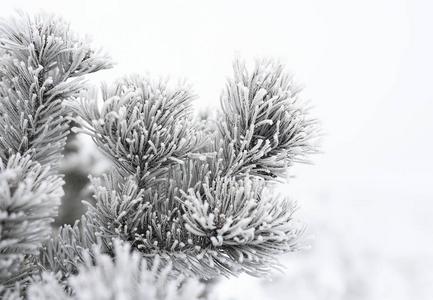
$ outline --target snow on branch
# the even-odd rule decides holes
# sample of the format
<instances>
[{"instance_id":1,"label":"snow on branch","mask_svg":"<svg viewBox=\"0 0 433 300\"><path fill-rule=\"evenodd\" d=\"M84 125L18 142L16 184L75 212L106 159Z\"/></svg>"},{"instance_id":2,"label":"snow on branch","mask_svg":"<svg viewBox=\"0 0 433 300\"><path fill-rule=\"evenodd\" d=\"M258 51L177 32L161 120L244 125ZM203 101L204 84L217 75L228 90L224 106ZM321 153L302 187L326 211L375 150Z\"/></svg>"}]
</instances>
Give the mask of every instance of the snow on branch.
<instances>
[{"instance_id":1,"label":"snow on branch","mask_svg":"<svg viewBox=\"0 0 433 300\"><path fill-rule=\"evenodd\" d=\"M80 38L69 29L69 24L62 19L42 13L32 18L22 13L15 17L0 20L0 185L1 192L0 201L0 295L19 294L28 282L29 276L38 272L37 259L43 242L49 237L51 230L50 224L55 216L63 194L61 177L55 174L61 158L69 126L68 116L72 113L64 104L65 99L74 99L84 87L82 75L110 67L111 63L107 55L91 49L87 41Z\"/></svg>"},{"instance_id":2,"label":"snow on branch","mask_svg":"<svg viewBox=\"0 0 433 300\"><path fill-rule=\"evenodd\" d=\"M304 225L298 221L292 219L292 215L296 207L294 203L287 198L275 197L265 186L265 181L257 178L251 179L247 177L241 180L225 177L221 177L213 182L204 183L202 193L190 189L183 199L185 210L183 217L186 222L185 228L194 235L201 237L208 243L208 248L216 250L217 255L212 256L217 262L220 254L226 263L232 263L233 273L244 272L254 276L266 276L270 269L277 266L275 255L299 250L299 238L304 229Z\"/></svg>"},{"instance_id":3,"label":"snow on branch","mask_svg":"<svg viewBox=\"0 0 433 300\"><path fill-rule=\"evenodd\" d=\"M258 61L251 73L239 59L234 64L234 74L221 98L222 109L216 120L194 120L191 103L196 97L189 87L183 84L173 87L165 80L154 81L147 76L133 75L120 79L111 86L103 85L101 100L95 90L84 88L83 75L112 66L108 56L92 49L87 41L79 38L62 19L44 14L31 18L23 14L18 18L0 21L0 291L0 295L11 299L25 295L29 299L49 298L64 299L199 299L201 290L194 279L185 281L185 277L206 278L247 273L253 276L267 277L272 269L279 268L277 255L301 249L304 225L292 217L297 205L287 197L274 193L274 183L287 175L287 168L296 162L308 162L308 155L318 151L319 124L310 114L310 109L301 98L299 89L280 63L269 60ZM41 248L49 233L51 218L55 216L62 192L62 178L54 173L60 162L72 113L80 127L75 130L91 136L99 148L114 164L113 170L99 178L91 178L95 202L74 226L65 225Z\"/></svg>"},{"instance_id":4,"label":"snow on branch","mask_svg":"<svg viewBox=\"0 0 433 300\"><path fill-rule=\"evenodd\" d=\"M52 273L44 272L40 280L35 280L28 289L28 300L44 299L89 300L122 299L171 300L199 300L204 288L196 279L186 279L182 276L175 278L170 276L171 266L167 265L161 269L158 260L154 261L152 265L148 265L147 261L137 252L133 251L128 243L123 243L117 239L113 241L114 253L114 260L110 255L102 253L96 245L92 247L91 251L84 253L84 262L78 265L78 273L68 278L67 284Z\"/></svg>"},{"instance_id":5,"label":"snow on branch","mask_svg":"<svg viewBox=\"0 0 433 300\"><path fill-rule=\"evenodd\" d=\"M237 59L234 63L234 78L228 81L226 91L221 95L222 112L219 125L221 136L225 144L221 147L226 148L227 156L231 158L231 163L227 165L227 174L247 173L272 180L280 177L286 177L286 169L295 162L308 162L306 155L317 152L319 131L318 122L310 116L308 106L300 96L300 88L294 84L292 77L284 69L283 64L270 60L258 60L254 70L250 73L243 62Z\"/></svg>"},{"instance_id":6,"label":"snow on branch","mask_svg":"<svg viewBox=\"0 0 433 300\"><path fill-rule=\"evenodd\" d=\"M92 180L96 205L90 205L84 220L93 229L93 239L100 238L107 252L112 251L111 240L116 237L128 242L150 262L159 258L162 265L171 265L174 272L204 278L235 275L245 272L254 276L267 276L272 269L279 267L276 255L301 249L299 239L305 226L292 218L296 205L286 197L279 197L270 192L269 181L284 175L288 165L315 151L316 121L310 118L304 104L298 100L298 91L293 85L290 77L283 73L283 67L277 63L265 62L258 64L252 76L239 62L235 64L235 79L229 83L227 93L222 99L223 113L220 117L219 133L206 130L211 139L204 137L203 127L192 121L190 101L195 97L184 86L168 89L166 82L155 82L146 77L135 75L121 79L111 87L102 86L102 102L98 102L96 94L71 105L78 115L82 127L78 130L90 135L102 151L115 162L117 169L99 179ZM75 226L71 232L80 232Z\"/></svg>"},{"instance_id":7,"label":"snow on branch","mask_svg":"<svg viewBox=\"0 0 433 300\"><path fill-rule=\"evenodd\" d=\"M17 17L0 21L0 157L5 164L12 154L31 155L32 159L44 165L58 166L62 150L65 144L68 127L68 122L66 118L69 113L67 108L62 104L65 99L75 98L80 90L84 89L82 75L111 67L111 63L107 55L93 50L86 40L80 38L69 29L69 24L62 19L42 13L33 18L22 13Z\"/></svg>"},{"instance_id":8,"label":"snow on branch","mask_svg":"<svg viewBox=\"0 0 433 300\"><path fill-rule=\"evenodd\" d=\"M63 192L62 188L63 180L57 176L47 176L49 169L43 167L39 164L30 160L29 156L23 157L18 154L11 157L5 168L0 163L0 280L0 285L11 286L17 281L30 275L35 271L34 266L29 259L29 255L37 255L43 241L47 239L51 231L52 218L57 215L57 211Z\"/></svg>"},{"instance_id":9,"label":"snow on branch","mask_svg":"<svg viewBox=\"0 0 433 300\"><path fill-rule=\"evenodd\" d=\"M76 120L84 127L82 131L92 136L95 142L103 152L115 162L119 169L124 171L126 175L137 175L141 181L140 185L144 187L153 184L168 171L170 165L183 163L183 159L196 152L205 146L207 139L198 129L192 120L191 107L191 100L195 98L187 86L180 86L175 89L170 89L165 81L153 82L150 78L133 75L120 80L110 88L103 86L102 95L103 104L100 108L95 95L89 101L83 99L80 104L72 104L81 119Z\"/></svg>"}]
</instances>

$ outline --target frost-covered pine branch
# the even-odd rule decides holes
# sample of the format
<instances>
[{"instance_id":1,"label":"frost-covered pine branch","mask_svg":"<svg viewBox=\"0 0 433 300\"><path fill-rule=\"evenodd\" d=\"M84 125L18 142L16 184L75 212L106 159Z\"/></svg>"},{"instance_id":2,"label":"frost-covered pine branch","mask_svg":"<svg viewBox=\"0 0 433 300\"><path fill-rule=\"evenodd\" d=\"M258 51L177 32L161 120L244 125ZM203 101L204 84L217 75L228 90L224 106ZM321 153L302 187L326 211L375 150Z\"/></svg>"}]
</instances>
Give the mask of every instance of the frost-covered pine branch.
<instances>
[{"instance_id":1,"label":"frost-covered pine branch","mask_svg":"<svg viewBox=\"0 0 433 300\"><path fill-rule=\"evenodd\" d=\"M199 300L204 290L204 285L195 280L190 279L180 276L174 279L169 277L171 269L169 265L159 269L157 260L150 268L147 263L138 252L131 252L130 246L114 239L114 257L100 252L97 244L93 245L92 249L84 255L83 262L78 269L78 273L70 276L66 282L62 281L60 273L55 274L47 271L43 272L40 277L30 279L30 285L26 294L26 299L31 300L104 300L117 299L132 300L136 299L157 300ZM4 299L13 300L21 299L19 294L12 290L4 294Z\"/></svg>"},{"instance_id":2,"label":"frost-covered pine branch","mask_svg":"<svg viewBox=\"0 0 433 300\"><path fill-rule=\"evenodd\" d=\"M63 193L62 187L63 181L56 173L56 169L59 165L67 135L70 111L64 104L65 100L75 98L84 87L82 75L110 67L108 57L94 52L87 43L69 30L69 24L57 17L41 14L33 18L20 13L18 17L0 21L0 183L2 191L0 198L0 286L0 294L8 293L7 289L15 287L20 291L20 283L28 283L30 276L37 273L36 260L43 242L49 237L51 230L50 224L55 216Z\"/></svg>"},{"instance_id":3,"label":"frost-covered pine branch","mask_svg":"<svg viewBox=\"0 0 433 300\"><path fill-rule=\"evenodd\" d=\"M269 60L257 60L254 70L250 73L246 68L245 63L239 60L234 62L234 78L229 81L226 88L221 97L222 111L219 120L219 132L218 139L222 140L221 150L225 152L220 155L225 166L225 172L233 176L244 173L272 180L281 177L287 177L286 169L295 162L308 162L307 155L317 153L319 129L316 120L310 116L308 104L300 97L300 87L294 83L292 77L278 61Z\"/></svg>"},{"instance_id":4,"label":"frost-covered pine branch","mask_svg":"<svg viewBox=\"0 0 433 300\"><path fill-rule=\"evenodd\" d=\"M67 115L69 114L67 107L63 105L64 100L76 98L83 87L83 75L110 67L108 56L92 50L87 41L81 39L69 29L69 24L60 18L44 14L40 14L33 18L22 13L18 17L2 20L0 24L0 96L2 100L0 106L1 121L0 126L0 157L5 164L11 155L18 153L31 156L32 160L44 165L55 167L59 165L62 150L65 144L68 127Z\"/></svg>"},{"instance_id":5,"label":"frost-covered pine branch","mask_svg":"<svg viewBox=\"0 0 433 300\"><path fill-rule=\"evenodd\" d=\"M137 175L141 187L147 187L159 183L158 179L166 179L163 175L169 171L171 166L183 163L183 159L198 151L206 145L207 140L194 123L192 113L191 101L196 98L188 86L182 85L172 89L169 88L166 81L154 81L147 76L132 75L121 79L111 87L103 86L102 91L103 104L100 108L95 94L83 99L82 103L72 103L77 113L83 120L77 120L84 127L82 131L90 135L99 147L117 166L121 175Z\"/></svg>"},{"instance_id":6,"label":"frost-covered pine branch","mask_svg":"<svg viewBox=\"0 0 433 300\"><path fill-rule=\"evenodd\" d=\"M4 22L0 27L2 56L0 60L0 155L3 165L3 187L10 197L1 200L5 205L1 212L10 226L24 226L13 221L7 205L17 192L11 190L11 178L37 177L31 170L41 170L40 182L61 189L61 181L55 171L59 164L71 116L79 125L76 131L90 136L98 147L113 163L113 169L107 174L91 179L95 205L87 204L88 210L76 224L61 226L57 235L49 239L38 258L39 247L46 236L50 216L55 215L60 192L46 191L40 194L51 201L30 202L36 205L51 205L44 215L38 215L33 218L45 226L28 253L17 242L16 251L7 245L0 253L20 253L13 262L7 256L1 261L13 271L28 258L28 272L3 283L0 292L11 298L24 295L29 299L56 297L53 293L65 299L102 299L115 297L157 299L181 299L183 288L195 283L184 278L206 279L222 275L229 276L244 273L260 277L269 276L271 270L279 267L277 255L301 249L304 225L292 217L297 206L290 198L276 193L275 184L287 178L287 168L296 162L306 162L308 155L317 152L318 125L300 96L300 91L280 63L269 60L258 61L251 73L239 59L234 64L234 78L230 79L221 97L222 108L216 119L199 121L194 117L191 103L196 97L190 87L184 84L172 86L165 80L152 80L149 76L129 75L110 85L102 85L100 98L96 89L88 89L78 97L83 88L82 75L111 66L106 56L91 51L87 43L77 38L61 20L41 15L34 19L24 16ZM21 188L28 195L40 186L28 179L28 185ZM4 241L2 234L1 246L15 243L12 238ZM14 283L25 283L28 288L13 288ZM139 288L156 283L158 289ZM195 293L184 296L193 299L200 297ZM101 287L106 293L96 293L96 287ZM12 158L25 161L12 163Z\"/></svg>"},{"instance_id":7,"label":"frost-covered pine branch","mask_svg":"<svg viewBox=\"0 0 433 300\"><path fill-rule=\"evenodd\" d=\"M30 275L37 271L31 257L38 254L43 241L48 237L51 231L50 223L55 215L63 192L62 188L63 180L58 176L48 175L49 168L44 168L39 164L31 161L29 156L22 157L19 153L12 156L5 167L0 165L0 279L0 285L4 287L12 287L17 281L24 280Z\"/></svg>"},{"instance_id":8,"label":"frost-covered pine branch","mask_svg":"<svg viewBox=\"0 0 433 300\"><path fill-rule=\"evenodd\" d=\"M273 194L273 183L284 175L288 166L315 151L316 124L303 106L289 77L283 73L283 65L266 61L257 65L251 77L239 62L235 62L235 78L227 85L236 92L222 95L223 111L220 116L221 126L205 130L202 124L193 122L189 102L194 96L183 87L169 89L165 83L155 83L146 77L134 76L120 80L111 87L103 86L102 103L99 107L96 96L86 98L72 106L81 118L77 120L82 126L81 131L90 135L103 153L114 160L117 168L103 178L92 180L96 204L90 207L82 223L87 229L80 236L78 227L62 229L61 235L78 235L88 246L97 238L101 238L108 252L112 251L111 239L118 237L128 242L150 262L157 259L172 266L174 271L191 277L209 278L221 275L237 275L243 272L256 276L267 276L272 268L279 268L275 255L298 250L303 225L293 219L294 204L288 197L278 197ZM60 250L59 257L71 257L71 252L65 255ZM54 241L52 248L64 248ZM54 262L55 270L62 267Z\"/></svg>"},{"instance_id":9,"label":"frost-covered pine branch","mask_svg":"<svg viewBox=\"0 0 433 300\"><path fill-rule=\"evenodd\" d=\"M145 259L137 252L131 252L129 244L123 244L118 240L114 240L114 261L110 255L102 253L95 244L90 252L85 254L83 263L78 268L78 273L68 278L67 285L63 283L60 278L52 273L46 272L42 273L42 280L37 281L29 287L28 300L48 299L89 300L129 299L164 300L198 300L205 287L196 280L186 279L180 276L172 280L169 279L171 269L169 265L162 269L158 268L159 261L154 261L153 265L149 267Z\"/></svg>"}]
</instances>

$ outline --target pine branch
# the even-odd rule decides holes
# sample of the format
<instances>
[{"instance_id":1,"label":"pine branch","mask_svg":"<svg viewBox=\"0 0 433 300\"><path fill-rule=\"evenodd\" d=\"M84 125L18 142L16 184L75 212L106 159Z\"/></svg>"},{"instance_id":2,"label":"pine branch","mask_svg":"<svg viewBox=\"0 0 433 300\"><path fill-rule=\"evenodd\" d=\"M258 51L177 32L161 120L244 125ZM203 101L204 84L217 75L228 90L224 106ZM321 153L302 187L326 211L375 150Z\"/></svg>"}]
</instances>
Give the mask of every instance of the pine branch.
<instances>
[{"instance_id":1,"label":"pine branch","mask_svg":"<svg viewBox=\"0 0 433 300\"><path fill-rule=\"evenodd\" d=\"M96 233L97 229L94 225L91 218L87 218L85 214L80 221L77 220L73 226L69 225L65 225L59 228L57 235L49 240L45 246L41 249L41 253L37 263L40 269L48 272L59 273L60 271L62 280L66 280L71 274L77 274L79 264L84 262L84 253L91 249L92 245L101 244L101 241L97 237ZM105 246L106 252L109 252Z\"/></svg>"},{"instance_id":2,"label":"pine branch","mask_svg":"<svg viewBox=\"0 0 433 300\"><path fill-rule=\"evenodd\" d=\"M103 87L103 105L99 108L96 99L71 104L81 118L82 132L90 134L101 150L116 163L118 169L102 179L93 179L96 206L90 206L85 218L95 229L94 236L101 238L108 252L112 249L111 240L116 237L128 242L151 262L158 257L164 264L172 264L174 271L191 276L206 278L222 275L237 275L243 272L256 276L266 276L272 268L278 268L277 254L295 251L300 248L299 238L305 227L292 218L294 203L287 198L274 197L269 191L266 185L285 174L288 165L315 151L316 122L308 117L308 110L298 103L297 91L280 65L267 62L257 66L251 78L241 65L236 64L235 80L229 83L229 93L222 98L223 113L220 118L222 125L209 132L213 138L203 139L202 127L191 122L189 115L191 95L183 89L168 92L166 84L153 84L149 79L136 76L122 79L112 88Z\"/></svg>"},{"instance_id":3,"label":"pine branch","mask_svg":"<svg viewBox=\"0 0 433 300\"><path fill-rule=\"evenodd\" d=\"M165 265L162 269L156 259L150 266L139 252L132 251L128 243L122 243L117 239L113 241L114 259L109 255L104 254L95 244L89 252L84 252L83 263L78 266L78 273L68 278L67 283L57 276L47 272L42 274L42 280L36 280L29 287L27 299L31 300L42 299L94 300L115 299L137 299L160 300L199 300L204 287L196 280L179 277L175 278L171 277L171 265Z\"/></svg>"},{"instance_id":4,"label":"pine branch","mask_svg":"<svg viewBox=\"0 0 433 300\"><path fill-rule=\"evenodd\" d=\"M191 101L195 97L186 86L180 86L173 90L169 89L166 82L153 82L147 77L142 77L136 75L119 80L112 88L104 86L102 90L103 106L99 108L95 94L90 100L83 99L80 104L71 102L77 114L82 118L76 121L82 125L82 132L90 135L101 150L105 154L114 161L123 176L137 175L140 187L145 188L165 180L164 176L172 165L183 163L183 159L203 148L208 140L196 128L191 115Z\"/></svg>"},{"instance_id":5,"label":"pine branch","mask_svg":"<svg viewBox=\"0 0 433 300\"><path fill-rule=\"evenodd\" d=\"M217 139L223 140L220 146L224 152L221 156L224 160L227 175L234 176L247 173L251 175L265 178L272 181L281 177L286 178L286 169L295 162L308 162L307 155L317 153L319 132L318 121L310 117L309 108L300 96L300 88L293 83L292 77L285 72L282 64L269 60L257 61L255 68L251 74L247 70L244 62L237 60L234 64L234 78L229 81L225 93L221 96L222 112L219 124L219 135Z\"/></svg>"},{"instance_id":6,"label":"pine branch","mask_svg":"<svg viewBox=\"0 0 433 300\"><path fill-rule=\"evenodd\" d=\"M11 155L18 153L22 155L30 155L33 160L45 165L58 167L61 156L61 152L65 144L68 127L68 119L69 111L63 104L63 100L76 98L79 92L83 87L83 75L110 67L111 63L106 55L96 52L89 47L87 41L81 39L69 29L69 24L59 18L44 14L40 14L32 18L21 13L20 17L0 21L0 100L0 157L5 164Z\"/></svg>"},{"instance_id":7,"label":"pine branch","mask_svg":"<svg viewBox=\"0 0 433 300\"><path fill-rule=\"evenodd\" d=\"M69 24L61 19L44 14L40 14L32 18L21 13L18 17L0 21L0 186L4 192L0 198L0 262L1 268L0 277L1 295L15 295L15 291L11 292L15 287L19 295L28 282L29 276L38 271L35 264L42 242L46 240L51 232L50 224L56 215L63 191L61 186L64 182L55 172L60 163L68 129L70 110L62 103L67 99L74 99L84 87L82 75L110 67L111 63L106 55L93 51L85 40L79 39L69 28Z\"/></svg>"},{"instance_id":8,"label":"pine branch","mask_svg":"<svg viewBox=\"0 0 433 300\"><path fill-rule=\"evenodd\" d=\"M57 209L63 194L62 186L63 182L58 176L48 176L49 168L44 168L39 164L31 161L29 156L23 157L18 154L11 157L6 167L0 166L0 281L0 285L12 288L15 282L24 279L36 272L30 256L37 255L42 244L48 237L51 231L50 224L57 213Z\"/></svg>"},{"instance_id":9,"label":"pine branch","mask_svg":"<svg viewBox=\"0 0 433 300\"><path fill-rule=\"evenodd\" d=\"M151 299L165 299L169 294L157 280L158 289L143 289L138 287L155 284L154 277L162 276L161 282L175 284L174 293L178 293L176 276L207 278L245 273L255 276L267 276L272 269L280 267L276 255L299 250L303 225L293 219L295 204L290 199L273 194L273 184L286 176L287 168L296 162L306 162L307 155L317 152L318 126L300 97L298 89L281 64L268 61L258 62L251 75L242 62L235 62L235 74L221 98L222 110L216 122L208 121L198 122L193 120L191 101L196 97L184 84L171 89L166 81L155 81L135 75L121 79L111 87L103 86L101 106L96 92L91 90L78 100L80 91L84 88L82 75L109 67L110 63L106 56L96 52L69 30L69 25L57 18L41 15L33 19L23 16L19 19L4 21L0 25L0 154L1 161L0 187L6 193L0 202L1 229L0 262L4 268L0 273L0 294L14 297L16 290L26 289L29 300L38 295L52 296L53 291L68 300L87 296L116 297L120 295L145 295L149 291ZM61 159L72 111L78 115L77 121L82 127L76 130L90 135L103 153L114 162L116 168L107 175L92 179L95 205L88 204L88 212L73 226L63 226L42 250L41 260L35 260L42 242L48 233L50 220L57 208L61 181L55 173ZM37 221L38 229L30 228L22 239L16 230ZM28 278L35 273L35 263L42 271L42 277ZM107 291L106 295L94 295L96 285ZM45 182L54 190L43 190ZM31 204L13 205L24 200ZM18 177L24 180L20 183L12 182Z\"/></svg>"}]
</instances>

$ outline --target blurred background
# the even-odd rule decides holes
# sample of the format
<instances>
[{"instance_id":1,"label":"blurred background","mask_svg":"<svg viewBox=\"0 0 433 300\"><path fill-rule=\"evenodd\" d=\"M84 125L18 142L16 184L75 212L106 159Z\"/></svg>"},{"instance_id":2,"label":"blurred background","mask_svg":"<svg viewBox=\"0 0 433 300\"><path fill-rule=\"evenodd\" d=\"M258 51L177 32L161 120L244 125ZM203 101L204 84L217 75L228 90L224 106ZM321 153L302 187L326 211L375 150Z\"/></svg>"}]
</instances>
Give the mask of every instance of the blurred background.
<instances>
[{"instance_id":1,"label":"blurred background","mask_svg":"<svg viewBox=\"0 0 433 300\"><path fill-rule=\"evenodd\" d=\"M192 84L200 98L196 105L198 109L219 105L219 95L231 71L231 62L238 55L250 62L255 58L266 56L281 58L295 76L296 81L304 86L304 97L312 101L316 107L313 112L322 122L324 130L323 155L316 155L313 166L295 166L290 171L294 177L283 190L298 201L300 208L297 214L308 223L307 235L314 235L310 250L283 256L282 263L286 269L284 274L276 273L271 281L243 276L220 281L214 288L220 299L303 299L433 299L433 143L433 58L432 19L433 1L376 0L352 1L336 0L272 1L127 1L25 1L3 1L0 17L8 17L18 8L30 13L43 9L64 16L80 34L93 36L94 43L108 51L118 64L112 69L90 77L92 83L107 82L131 72L140 73L148 72L155 77L169 75L174 79L185 78ZM103 172L93 155L81 155L83 164L78 169L84 174Z\"/></svg>"}]
</instances>

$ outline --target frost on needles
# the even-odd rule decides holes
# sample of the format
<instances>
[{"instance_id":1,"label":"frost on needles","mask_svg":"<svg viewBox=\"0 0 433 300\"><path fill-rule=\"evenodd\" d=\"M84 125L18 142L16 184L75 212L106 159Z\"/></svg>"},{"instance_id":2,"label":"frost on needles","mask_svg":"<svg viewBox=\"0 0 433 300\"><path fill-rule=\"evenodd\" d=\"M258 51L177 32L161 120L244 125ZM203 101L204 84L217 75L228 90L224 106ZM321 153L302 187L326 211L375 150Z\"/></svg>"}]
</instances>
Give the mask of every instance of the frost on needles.
<instances>
[{"instance_id":1,"label":"frost on needles","mask_svg":"<svg viewBox=\"0 0 433 300\"><path fill-rule=\"evenodd\" d=\"M32 276L37 276L39 272L37 259L42 243L48 239L51 231L50 224L55 216L63 193L61 176L55 172L60 163L68 129L70 109L64 104L66 100L76 99L83 88L83 75L109 67L111 64L107 56L94 51L85 40L81 39L69 30L69 24L59 18L42 14L35 17L30 17L21 13L18 17L2 20L0 25L0 190L0 293L9 293L11 289L26 285Z\"/></svg>"},{"instance_id":2,"label":"frost on needles","mask_svg":"<svg viewBox=\"0 0 433 300\"><path fill-rule=\"evenodd\" d=\"M308 155L317 152L318 127L292 78L280 63L270 60L259 60L251 72L239 59L234 62L234 73L221 96L221 110L215 119L200 120L193 115L192 102L197 97L188 85L183 84L173 87L166 81L138 75L125 76L111 85L103 85L100 93L84 84L83 75L111 67L110 59L69 30L69 25L61 19L42 14L34 18L22 15L0 23L0 157L2 162L0 177L0 267L0 294L11 299L21 296L31 299L49 298L68 299L105 299L124 295L125 299L199 299L196 280L247 273L253 276L267 277L271 270L279 267L277 255L301 249L304 225L292 217L297 205L287 197L276 193L275 184L287 180L287 170L294 162L308 162ZM55 215L63 192L61 175L57 172L71 119L80 125L73 130L89 135L100 149L113 163L113 169L99 178L91 178L96 205L87 204L89 210L72 226L66 225L60 228L57 235L50 237L50 223ZM96 287L104 287L106 294L95 292ZM145 289L156 282L158 287L152 291Z\"/></svg>"}]
</instances>

